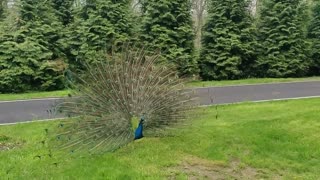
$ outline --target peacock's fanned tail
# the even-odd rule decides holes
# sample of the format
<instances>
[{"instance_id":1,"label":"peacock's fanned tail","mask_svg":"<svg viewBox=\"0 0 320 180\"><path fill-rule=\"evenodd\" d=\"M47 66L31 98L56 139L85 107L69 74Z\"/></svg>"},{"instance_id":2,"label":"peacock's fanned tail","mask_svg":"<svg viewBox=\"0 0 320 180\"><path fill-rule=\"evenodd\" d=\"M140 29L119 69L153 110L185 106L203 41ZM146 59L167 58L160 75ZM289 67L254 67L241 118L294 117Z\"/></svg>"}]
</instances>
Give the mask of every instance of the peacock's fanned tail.
<instances>
[{"instance_id":1,"label":"peacock's fanned tail","mask_svg":"<svg viewBox=\"0 0 320 180\"><path fill-rule=\"evenodd\" d=\"M193 108L194 100L191 90L184 89L185 80L178 77L177 72L173 66L166 65L158 63L159 54L146 56L146 52L143 48L137 50L125 45L120 53L114 53L106 58L106 61L87 64L85 73L77 74L73 74L75 81L73 82L74 90L74 95L58 105L58 109L73 117L58 126L58 134L54 137L57 142L56 145L60 148L69 150L73 152L85 150L94 151L108 151L116 149L134 140L135 136L132 119L144 117L143 130L151 134L156 131L171 127L182 122L187 119L189 110Z\"/></svg>"}]
</instances>

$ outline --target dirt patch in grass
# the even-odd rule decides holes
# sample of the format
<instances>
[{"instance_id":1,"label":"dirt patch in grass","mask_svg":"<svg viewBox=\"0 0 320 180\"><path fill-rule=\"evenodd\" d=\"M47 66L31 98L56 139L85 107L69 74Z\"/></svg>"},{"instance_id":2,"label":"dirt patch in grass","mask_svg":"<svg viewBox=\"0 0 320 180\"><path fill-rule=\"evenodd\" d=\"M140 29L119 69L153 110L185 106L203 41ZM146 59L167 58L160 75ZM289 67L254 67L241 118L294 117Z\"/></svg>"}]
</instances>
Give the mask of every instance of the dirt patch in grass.
<instances>
[{"instance_id":1,"label":"dirt patch in grass","mask_svg":"<svg viewBox=\"0 0 320 180\"><path fill-rule=\"evenodd\" d=\"M182 173L187 175L189 180L204 179L216 180L231 179L255 179L259 178L264 177L265 173L262 171L248 166L240 162L239 160L235 159L226 164L222 162L212 161L207 160L192 156L187 158L174 170L176 174ZM171 176L171 179L176 179L175 176Z\"/></svg>"},{"instance_id":2,"label":"dirt patch in grass","mask_svg":"<svg viewBox=\"0 0 320 180\"><path fill-rule=\"evenodd\" d=\"M21 146L23 144L19 142L14 142L13 143L12 138L9 137L4 135L0 135L0 152L3 151L5 151L17 148Z\"/></svg>"},{"instance_id":3,"label":"dirt patch in grass","mask_svg":"<svg viewBox=\"0 0 320 180\"><path fill-rule=\"evenodd\" d=\"M20 146L19 144L13 143L1 143L0 141L0 152L3 151L5 151L13 149Z\"/></svg>"}]
</instances>

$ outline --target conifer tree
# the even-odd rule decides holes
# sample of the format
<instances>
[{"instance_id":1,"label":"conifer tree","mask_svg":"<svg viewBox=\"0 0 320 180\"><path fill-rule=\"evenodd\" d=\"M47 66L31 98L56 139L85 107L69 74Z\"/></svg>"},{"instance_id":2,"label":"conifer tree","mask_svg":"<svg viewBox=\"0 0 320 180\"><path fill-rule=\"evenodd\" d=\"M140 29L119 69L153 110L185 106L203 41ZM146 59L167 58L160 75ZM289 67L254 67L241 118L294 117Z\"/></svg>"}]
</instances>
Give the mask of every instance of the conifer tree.
<instances>
[{"instance_id":1,"label":"conifer tree","mask_svg":"<svg viewBox=\"0 0 320 180\"><path fill-rule=\"evenodd\" d=\"M314 7L313 8L313 13L312 17L313 17L310 23L308 30L308 38L311 39L312 44L311 53L311 58L312 62L311 64L310 75L320 75L320 1L319 1L317 2L316 2Z\"/></svg>"},{"instance_id":2,"label":"conifer tree","mask_svg":"<svg viewBox=\"0 0 320 180\"><path fill-rule=\"evenodd\" d=\"M166 59L165 63L166 62L175 64L180 73L180 74L187 75L195 73L197 70L197 65L196 61L194 57L194 34L192 26L191 8L191 4L189 0L178 0L174 1L170 0L152 0L148 1L142 1L142 9L144 18L142 28L141 36L142 42L146 45L152 50L161 50L163 53L163 59Z\"/></svg>"},{"instance_id":3,"label":"conifer tree","mask_svg":"<svg viewBox=\"0 0 320 180\"><path fill-rule=\"evenodd\" d=\"M306 42L303 22L306 11L306 7L302 0L270 0L268 1L264 1L260 15L260 21L258 27L258 41L261 46L259 51L260 56L257 61L256 68L258 71L257 75L263 77L298 77L303 76L307 73L309 65L309 61L307 58L308 43Z\"/></svg>"},{"instance_id":4,"label":"conifer tree","mask_svg":"<svg viewBox=\"0 0 320 180\"><path fill-rule=\"evenodd\" d=\"M99 60L104 53L103 51L109 51L116 42L124 42L128 40L132 33L132 25L130 17L130 0L122 0L118 1L108 0L89 0L76 11L74 22L70 25L68 34L66 33L67 38L64 40L63 45L71 66L76 67L82 66L81 63L86 62L90 62L95 60Z\"/></svg>"},{"instance_id":5,"label":"conifer tree","mask_svg":"<svg viewBox=\"0 0 320 180\"><path fill-rule=\"evenodd\" d=\"M19 16L17 20L15 29L11 32L7 32L0 35L0 87L0 92L20 92L30 90L52 90L64 88L63 72L66 66L64 62L60 57L60 52L56 45L59 38L57 34L59 26L53 13L52 12L51 5L48 1L44 0L35 1L31 0L25 0L15 4L19 12Z\"/></svg>"},{"instance_id":6,"label":"conifer tree","mask_svg":"<svg viewBox=\"0 0 320 180\"><path fill-rule=\"evenodd\" d=\"M208 3L208 18L203 30L202 47L200 55L200 76L205 80L237 79L247 77L250 72L251 67L255 59L255 55L254 48L256 43L254 36L253 20L248 9L248 1L244 0L210 0Z\"/></svg>"},{"instance_id":7,"label":"conifer tree","mask_svg":"<svg viewBox=\"0 0 320 180\"><path fill-rule=\"evenodd\" d=\"M73 18L72 7L74 3L74 0L52 0L52 5L55 13L57 17L58 17L60 22L65 26L69 24L73 21Z\"/></svg>"}]
</instances>

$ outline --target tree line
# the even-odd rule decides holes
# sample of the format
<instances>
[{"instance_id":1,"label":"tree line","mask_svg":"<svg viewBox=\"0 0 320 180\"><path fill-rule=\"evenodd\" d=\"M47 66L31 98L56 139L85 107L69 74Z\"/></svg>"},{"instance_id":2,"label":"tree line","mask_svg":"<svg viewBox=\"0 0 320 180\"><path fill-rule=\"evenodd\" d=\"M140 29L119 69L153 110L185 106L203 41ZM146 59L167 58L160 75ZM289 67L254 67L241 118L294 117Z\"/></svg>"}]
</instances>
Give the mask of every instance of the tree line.
<instances>
[{"instance_id":1,"label":"tree line","mask_svg":"<svg viewBox=\"0 0 320 180\"><path fill-rule=\"evenodd\" d=\"M53 90L66 88L66 75L69 70L76 71L83 68L85 63L90 63L105 59L105 54L112 51L113 47L127 42L131 42L147 47L149 51L162 51L161 60L165 63L170 63L176 66L182 76L197 76L204 80L237 79L255 77L298 77L320 75L320 1L290 0L261 0L255 8L254 15L250 9L251 1L243 0L143 0L135 1L125 0L0 0L0 92L21 92L33 90ZM193 19L195 5L199 14Z\"/></svg>"}]
</instances>

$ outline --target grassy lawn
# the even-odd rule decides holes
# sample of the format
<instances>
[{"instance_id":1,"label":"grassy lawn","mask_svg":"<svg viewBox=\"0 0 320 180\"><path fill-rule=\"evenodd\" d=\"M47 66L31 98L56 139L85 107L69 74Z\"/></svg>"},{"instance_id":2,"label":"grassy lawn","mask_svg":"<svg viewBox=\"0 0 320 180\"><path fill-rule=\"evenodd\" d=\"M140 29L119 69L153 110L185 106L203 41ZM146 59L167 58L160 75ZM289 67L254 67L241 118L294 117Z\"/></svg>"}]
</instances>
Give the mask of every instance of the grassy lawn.
<instances>
[{"instance_id":1,"label":"grassy lawn","mask_svg":"<svg viewBox=\"0 0 320 180\"><path fill-rule=\"evenodd\" d=\"M21 100L30 99L45 98L62 97L68 96L69 90L62 90L60 91L42 92L33 92L17 94L0 94L0 101L4 101Z\"/></svg>"},{"instance_id":2,"label":"grassy lawn","mask_svg":"<svg viewBox=\"0 0 320 180\"><path fill-rule=\"evenodd\" d=\"M320 98L312 99L259 103L248 103L233 105L227 105L198 109L202 113L190 126L179 129L173 130L174 136L162 137L149 137L132 143L113 153L108 153L98 156L82 154L77 156L67 153L60 157L48 157L48 150L42 142L45 138L45 129L54 127L58 122L46 122L16 125L12 126L0 126L0 177L7 179L125 179L162 179L166 178L181 179L193 178L206 179L218 178L229 179L320 179L319 171L320 167Z\"/></svg>"},{"instance_id":3,"label":"grassy lawn","mask_svg":"<svg viewBox=\"0 0 320 180\"><path fill-rule=\"evenodd\" d=\"M291 82L310 81L320 81L320 77L311 77L307 78L268 78L252 79L234 80L216 81L194 81L190 83L187 84L187 87L203 87L220 86L239 85L253 84L272 83Z\"/></svg>"}]
</instances>

